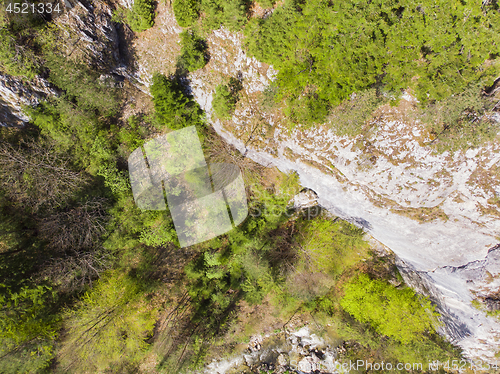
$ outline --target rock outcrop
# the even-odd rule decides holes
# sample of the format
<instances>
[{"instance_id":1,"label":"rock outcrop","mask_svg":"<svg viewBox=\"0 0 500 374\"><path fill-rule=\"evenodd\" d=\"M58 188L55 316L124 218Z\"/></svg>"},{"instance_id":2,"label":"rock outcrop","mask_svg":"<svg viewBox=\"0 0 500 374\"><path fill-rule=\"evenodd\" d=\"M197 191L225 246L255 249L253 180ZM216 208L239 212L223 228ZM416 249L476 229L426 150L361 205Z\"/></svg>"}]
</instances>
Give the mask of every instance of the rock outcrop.
<instances>
[{"instance_id":1,"label":"rock outcrop","mask_svg":"<svg viewBox=\"0 0 500 374\"><path fill-rule=\"evenodd\" d=\"M119 40L115 24L112 20L112 10L104 1L92 0L83 1L71 0L72 8L56 19L55 22L59 29L59 38L58 42L63 53L79 62L85 62L92 65L96 68L108 71L119 65L120 60L119 51Z\"/></svg>"},{"instance_id":2,"label":"rock outcrop","mask_svg":"<svg viewBox=\"0 0 500 374\"><path fill-rule=\"evenodd\" d=\"M120 65L119 38L114 23L111 19L113 10L104 2L95 0L85 1L72 0L67 2L67 10L54 20L54 31L59 50L70 58L80 63L86 63L94 68L103 72L112 72L121 80L124 74L132 80L133 75ZM24 106L35 106L42 100L58 93L47 80L41 77L37 77L30 81L22 78L5 75L0 75L0 126L22 126L30 119L23 111Z\"/></svg>"},{"instance_id":3,"label":"rock outcrop","mask_svg":"<svg viewBox=\"0 0 500 374\"><path fill-rule=\"evenodd\" d=\"M229 360L214 361L203 370L203 374L252 372L281 374L288 373L302 373L335 374L343 372L342 365L336 358L343 352L342 347L332 347L312 332L307 325L295 331L286 331L264 336L252 336L246 352L240 356Z\"/></svg>"},{"instance_id":4,"label":"rock outcrop","mask_svg":"<svg viewBox=\"0 0 500 374\"><path fill-rule=\"evenodd\" d=\"M57 91L52 87L48 81L40 77L37 77L30 81L26 81L18 77L14 77L0 74L0 126L13 127L22 127L25 123L29 121L29 117L23 112L23 107L35 107L41 100L53 95L57 95Z\"/></svg>"}]
</instances>

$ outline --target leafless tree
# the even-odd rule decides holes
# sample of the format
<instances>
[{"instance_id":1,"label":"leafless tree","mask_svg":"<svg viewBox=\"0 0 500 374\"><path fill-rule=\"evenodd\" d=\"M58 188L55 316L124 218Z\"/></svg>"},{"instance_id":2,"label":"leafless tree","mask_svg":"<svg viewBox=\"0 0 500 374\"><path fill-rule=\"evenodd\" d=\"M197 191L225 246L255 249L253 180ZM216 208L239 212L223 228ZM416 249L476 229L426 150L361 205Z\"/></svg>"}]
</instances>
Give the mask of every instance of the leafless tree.
<instances>
[{"instance_id":1,"label":"leafless tree","mask_svg":"<svg viewBox=\"0 0 500 374\"><path fill-rule=\"evenodd\" d=\"M43 206L50 206L54 207L60 205L73 195L75 191L87 183L87 178L83 173L74 171L69 167L69 159L55 149L53 144L47 142L23 141L16 145L0 140L0 183L13 199L26 204L35 212Z\"/></svg>"},{"instance_id":2,"label":"leafless tree","mask_svg":"<svg viewBox=\"0 0 500 374\"><path fill-rule=\"evenodd\" d=\"M40 239L45 240L50 248L65 251L70 249L75 250L90 249L96 244L100 237L105 231L105 224L107 219L104 206L106 200L103 198L93 198L78 206L72 208L66 211L55 212L45 218L41 219L38 229Z\"/></svg>"},{"instance_id":3,"label":"leafless tree","mask_svg":"<svg viewBox=\"0 0 500 374\"><path fill-rule=\"evenodd\" d=\"M45 279L50 279L68 292L83 288L86 285L92 284L93 280L99 277L100 273L111 266L112 260L111 256L105 252L99 243L101 235L105 233L105 226L108 219L105 210L106 199L102 198L93 198L77 206L65 211L55 211L47 217L40 219L38 226L38 237L46 242L48 247L54 255L44 263L40 276Z\"/></svg>"},{"instance_id":4,"label":"leafless tree","mask_svg":"<svg viewBox=\"0 0 500 374\"><path fill-rule=\"evenodd\" d=\"M73 250L61 257L53 258L49 259L43 266L43 270L38 275L39 279L49 280L54 284L58 284L61 291L70 293L74 291L83 289L86 285L91 285L94 280L98 278L103 271L110 268L113 260L112 256L100 249L94 249L89 251Z\"/></svg>"},{"instance_id":5,"label":"leafless tree","mask_svg":"<svg viewBox=\"0 0 500 374\"><path fill-rule=\"evenodd\" d=\"M260 174L265 167L253 161L246 157L234 147L226 142L217 134L212 130L208 136L206 141L208 146L207 153L210 163L230 163L238 166L242 173L245 180L247 180L251 174Z\"/></svg>"}]
</instances>

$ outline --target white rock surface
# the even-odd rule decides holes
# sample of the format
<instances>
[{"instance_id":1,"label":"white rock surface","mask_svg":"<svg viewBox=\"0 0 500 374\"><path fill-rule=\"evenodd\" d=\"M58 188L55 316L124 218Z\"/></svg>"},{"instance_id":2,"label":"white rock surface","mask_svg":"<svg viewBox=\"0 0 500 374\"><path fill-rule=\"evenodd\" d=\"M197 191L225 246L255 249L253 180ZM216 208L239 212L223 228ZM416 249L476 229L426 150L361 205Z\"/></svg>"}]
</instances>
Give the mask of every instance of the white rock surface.
<instances>
[{"instance_id":1,"label":"white rock surface","mask_svg":"<svg viewBox=\"0 0 500 374\"><path fill-rule=\"evenodd\" d=\"M0 74L0 126L4 126L8 127L15 126L21 126L29 121L29 117L23 111L23 107L32 107L37 105L41 99L58 94L45 79L37 77L28 83L19 78Z\"/></svg>"}]
</instances>

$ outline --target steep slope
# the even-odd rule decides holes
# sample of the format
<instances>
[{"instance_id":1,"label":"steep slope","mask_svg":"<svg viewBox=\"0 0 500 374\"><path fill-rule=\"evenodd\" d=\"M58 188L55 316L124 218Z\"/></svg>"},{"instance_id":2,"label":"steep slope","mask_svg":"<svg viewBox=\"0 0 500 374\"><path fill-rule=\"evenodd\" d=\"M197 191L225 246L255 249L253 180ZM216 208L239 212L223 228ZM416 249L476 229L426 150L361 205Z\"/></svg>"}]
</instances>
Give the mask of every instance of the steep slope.
<instances>
[{"instance_id":1,"label":"steep slope","mask_svg":"<svg viewBox=\"0 0 500 374\"><path fill-rule=\"evenodd\" d=\"M188 75L188 82L195 97L210 118L214 87L232 77L238 77L243 86L234 116L230 120L220 121L212 117L210 121L219 134L248 157L266 166L276 166L284 171L294 170L298 172L302 185L316 191L320 204L333 213L363 227L376 239L392 250L399 258L399 267L407 282L415 288L431 296L438 305L446 323L441 332L461 346L469 357L493 360L500 347L500 322L472 305L473 299L495 301L500 281L499 217L500 173L500 145L499 141L465 152L436 154L426 145L431 139L424 126L415 116L415 100L409 93L404 95L398 107L383 106L376 111L373 130L356 138L338 137L327 125L291 130L279 108L266 109L261 105L262 93L274 78L275 70L246 55L242 48L242 35L219 29L210 34L207 41L211 58L204 68ZM168 5L162 3L158 5L155 26L137 36L130 49L135 51L136 59L129 67L120 66L119 43L109 7L91 8L81 4L68 19L58 19L69 30L68 46L77 45L76 53L89 57L99 66L122 74L146 92L153 72L172 74L176 68L175 56L179 54L178 35L182 30L177 24ZM26 121L19 104L34 105L45 94L56 94L49 90L29 89L8 77L4 77L1 92L4 101L9 102L20 121ZM500 121L498 113L492 113L492 120Z\"/></svg>"},{"instance_id":2,"label":"steep slope","mask_svg":"<svg viewBox=\"0 0 500 374\"><path fill-rule=\"evenodd\" d=\"M211 122L217 132L248 157L266 166L276 166L284 171L295 170L300 176L301 184L317 192L321 204L331 212L364 227L373 237L395 252L400 259L400 267L408 283L428 294L438 303L447 325L441 331L464 349L468 357L493 360L500 347L500 322L472 306L471 301L479 296L486 297L498 287L500 268L497 243L500 226L497 196L500 192L500 145L498 141L466 152L435 154L427 144L431 139L424 126L414 115L416 100L409 94L404 95L398 107L383 106L376 111L374 131L352 138L336 136L327 125L307 129L298 127L291 131L279 109L265 111L259 103L262 92L274 77L274 69L246 56L241 45L243 37L222 28L211 33L207 40L211 58L206 67L189 75L190 87L196 99L207 113L211 113L214 86L232 77L239 77L244 87L232 120L222 121L212 118ZM136 67L146 85L155 70L171 75L176 69L172 57L178 49L176 42L180 31L168 6L160 5L157 26L143 33L135 43L138 58ZM493 120L500 121L497 113L492 115Z\"/></svg>"}]
</instances>

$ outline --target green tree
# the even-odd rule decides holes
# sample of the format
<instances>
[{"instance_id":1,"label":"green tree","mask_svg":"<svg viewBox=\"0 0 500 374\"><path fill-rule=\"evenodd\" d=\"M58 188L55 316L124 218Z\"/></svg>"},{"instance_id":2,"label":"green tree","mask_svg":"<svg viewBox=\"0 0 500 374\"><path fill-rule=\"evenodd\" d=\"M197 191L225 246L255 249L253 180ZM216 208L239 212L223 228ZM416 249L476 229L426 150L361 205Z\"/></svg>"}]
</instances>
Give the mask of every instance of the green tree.
<instances>
[{"instance_id":1,"label":"green tree","mask_svg":"<svg viewBox=\"0 0 500 374\"><path fill-rule=\"evenodd\" d=\"M276 0L259 0L256 2L264 8L272 8L276 2Z\"/></svg>"},{"instance_id":2,"label":"green tree","mask_svg":"<svg viewBox=\"0 0 500 374\"><path fill-rule=\"evenodd\" d=\"M336 133L341 136L355 136L360 134L363 130L367 121L371 116L374 110L382 103L382 99L378 97L375 89L368 89L359 93L353 93L350 99L346 100L338 106L332 109L329 116L329 122Z\"/></svg>"},{"instance_id":3,"label":"green tree","mask_svg":"<svg viewBox=\"0 0 500 374\"><path fill-rule=\"evenodd\" d=\"M477 147L486 141L493 140L499 131L499 125L484 115L486 111L490 110L494 105L494 101L482 95L480 84L473 84L464 91L437 102L430 103L422 110L423 114L423 119L428 125L430 131L434 138L431 144L439 151L448 151L464 150L471 147Z\"/></svg>"},{"instance_id":4,"label":"green tree","mask_svg":"<svg viewBox=\"0 0 500 374\"><path fill-rule=\"evenodd\" d=\"M361 322L368 323L378 332L393 338L403 343L409 343L416 340L421 340L424 332L433 332L437 314L428 299L417 295L411 288L398 289L384 281L371 279L364 273L348 281L343 287L345 294L340 303L345 310Z\"/></svg>"},{"instance_id":5,"label":"green tree","mask_svg":"<svg viewBox=\"0 0 500 374\"><path fill-rule=\"evenodd\" d=\"M429 100L441 100L465 89L469 84L498 76L500 64L485 61L498 58L500 16L493 1L485 5L463 2L452 7L444 0L437 3L430 1L399 0L394 2L352 1L330 2L322 0L313 0L302 2L289 0L275 10L271 16L251 21L244 31L246 36L245 43L250 54L263 61L273 65L278 71L276 84L279 88L278 97L287 100L288 114L294 122L320 122L326 110L320 108L336 107L354 92L358 93L376 86L395 92L412 86L420 102L424 103Z\"/></svg>"},{"instance_id":6,"label":"green tree","mask_svg":"<svg viewBox=\"0 0 500 374\"><path fill-rule=\"evenodd\" d=\"M49 70L49 80L55 85L66 92L68 101L75 101L80 109L90 112L96 112L105 117L110 117L116 114L119 108L119 94L118 90L107 86L99 80L99 73L83 64L74 62L53 52L48 52L44 54L45 60L45 65Z\"/></svg>"},{"instance_id":7,"label":"green tree","mask_svg":"<svg viewBox=\"0 0 500 374\"><path fill-rule=\"evenodd\" d=\"M49 287L43 286L28 287L24 286L15 291L0 283L0 371L5 373L36 372L49 366L50 362L54 355L54 347L56 336L58 317L51 309L55 300L55 294Z\"/></svg>"},{"instance_id":8,"label":"green tree","mask_svg":"<svg viewBox=\"0 0 500 374\"><path fill-rule=\"evenodd\" d=\"M180 83L174 79L169 79L163 75L156 73L153 77L153 83L151 86L151 93L153 96L153 102L155 107L156 115L160 122L165 125L174 130L180 129L187 126L196 125L200 126L202 124L201 119L201 109L197 103L183 93Z\"/></svg>"},{"instance_id":9,"label":"green tree","mask_svg":"<svg viewBox=\"0 0 500 374\"><path fill-rule=\"evenodd\" d=\"M213 100L213 108L215 113L218 118L225 119L230 119L234 111L236 106L237 100L237 96L232 92L231 88L226 85L222 84L216 87L215 94Z\"/></svg>"},{"instance_id":10,"label":"green tree","mask_svg":"<svg viewBox=\"0 0 500 374\"><path fill-rule=\"evenodd\" d=\"M5 73L16 76L23 76L29 79L33 79L41 70L42 64L42 60L37 53L39 46L37 38L40 29L44 28L46 22L43 18L37 15L39 14L15 12L14 5L21 6L21 1L2 2L2 9L0 9L0 66ZM11 5L12 12L6 12L6 6Z\"/></svg>"},{"instance_id":11,"label":"green tree","mask_svg":"<svg viewBox=\"0 0 500 374\"><path fill-rule=\"evenodd\" d=\"M173 4L173 8L176 19L178 23L181 27L188 27L192 25L197 20L199 16L198 9L198 0L175 0Z\"/></svg>"},{"instance_id":12,"label":"green tree","mask_svg":"<svg viewBox=\"0 0 500 374\"><path fill-rule=\"evenodd\" d=\"M242 27L246 24L248 19L248 14L249 2L245 0L227 0L222 3L223 4L224 18L223 23L229 30L234 31L240 31Z\"/></svg>"},{"instance_id":13,"label":"green tree","mask_svg":"<svg viewBox=\"0 0 500 374\"><path fill-rule=\"evenodd\" d=\"M201 0L201 9L205 16L203 20L204 26L209 29L217 29L222 25L223 25L232 31L239 31L246 23L248 19L248 11L250 2L245 0Z\"/></svg>"},{"instance_id":14,"label":"green tree","mask_svg":"<svg viewBox=\"0 0 500 374\"><path fill-rule=\"evenodd\" d=\"M141 32L150 28L153 26L155 14L154 13L154 5L152 0L135 0L132 8L127 14L127 22L131 28L135 32Z\"/></svg>"},{"instance_id":15,"label":"green tree","mask_svg":"<svg viewBox=\"0 0 500 374\"><path fill-rule=\"evenodd\" d=\"M367 251L368 245L363 239L364 234L364 230L344 221L339 221L335 222L330 219L326 219L322 217L318 217L312 220L307 220L303 221L299 231L299 242L304 253L302 257L310 271L315 272L321 272L332 275L338 276L347 268L359 261L363 256L363 252Z\"/></svg>"},{"instance_id":16,"label":"green tree","mask_svg":"<svg viewBox=\"0 0 500 374\"><path fill-rule=\"evenodd\" d=\"M39 71L41 65L39 59L31 49L27 46L19 44L11 33L7 29L3 28L0 31L0 64L6 73L15 76L24 76L30 79L34 78Z\"/></svg>"},{"instance_id":17,"label":"green tree","mask_svg":"<svg viewBox=\"0 0 500 374\"><path fill-rule=\"evenodd\" d=\"M93 288L84 295L76 308L67 311L65 323L67 334L58 355L59 359L64 370L79 373L91 371L96 372L101 372L112 366L119 367L137 359L147 346L146 340L153 330L156 314L148 307L144 296L144 292L135 280L118 272L111 272L101 278Z\"/></svg>"},{"instance_id":18,"label":"green tree","mask_svg":"<svg viewBox=\"0 0 500 374\"><path fill-rule=\"evenodd\" d=\"M208 61L207 56L207 47L205 41L197 36L192 30L183 31L180 35L181 45L181 54L179 60L180 65L182 66L190 72L195 71L204 67Z\"/></svg>"}]
</instances>

